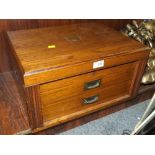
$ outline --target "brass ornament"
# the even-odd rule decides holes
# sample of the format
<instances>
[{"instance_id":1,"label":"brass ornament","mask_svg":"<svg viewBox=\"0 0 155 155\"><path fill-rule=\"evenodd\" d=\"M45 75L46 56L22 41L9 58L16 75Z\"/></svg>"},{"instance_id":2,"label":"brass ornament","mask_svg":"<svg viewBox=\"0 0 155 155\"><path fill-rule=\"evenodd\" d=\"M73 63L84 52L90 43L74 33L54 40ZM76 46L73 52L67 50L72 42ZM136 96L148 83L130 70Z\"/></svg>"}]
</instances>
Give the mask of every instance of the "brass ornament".
<instances>
[{"instance_id":1,"label":"brass ornament","mask_svg":"<svg viewBox=\"0 0 155 155\"><path fill-rule=\"evenodd\" d=\"M155 20L151 20L144 21L139 24L134 20L133 20L131 24L127 24L125 29L121 31L124 35L135 39L136 40L150 47L151 50L150 51L149 60L148 60L146 69L141 82L144 84L151 84L155 82Z\"/></svg>"},{"instance_id":2,"label":"brass ornament","mask_svg":"<svg viewBox=\"0 0 155 155\"><path fill-rule=\"evenodd\" d=\"M155 70L149 70L145 72L142 78L142 83L145 84L150 84L155 82Z\"/></svg>"},{"instance_id":3,"label":"brass ornament","mask_svg":"<svg viewBox=\"0 0 155 155\"><path fill-rule=\"evenodd\" d=\"M150 52L149 58L150 56L150 58L155 57L155 48L152 48Z\"/></svg>"},{"instance_id":4,"label":"brass ornament","mask_svg":"<svg viewBox=\"0 0 155 155\"><path fill-rule=\"evenodd\" d=\"M152 57L151 59L150 57L147 63L148 68L151 69L155 69L155 58Z\"/></svg>"}]
</instances>

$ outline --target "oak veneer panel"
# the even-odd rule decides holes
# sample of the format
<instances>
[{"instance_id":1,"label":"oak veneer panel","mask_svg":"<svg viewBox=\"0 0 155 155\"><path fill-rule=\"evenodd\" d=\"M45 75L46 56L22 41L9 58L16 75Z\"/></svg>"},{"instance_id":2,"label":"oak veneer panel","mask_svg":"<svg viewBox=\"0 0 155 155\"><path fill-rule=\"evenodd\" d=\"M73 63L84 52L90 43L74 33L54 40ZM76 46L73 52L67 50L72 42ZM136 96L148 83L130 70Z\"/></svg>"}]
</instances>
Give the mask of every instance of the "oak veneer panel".
<instances>
[{"instance_id":1,"label":"oak veneer panel","mask_svg":"<svg viewBox=\"0 0 155 155\"><path fill-rule=\"evenodd\" d=\"M30 128L28 119L28 115L24 105L26 103L25 99L23 95L18 88L16 83L11 73L9 72L1 74L0 75L0 134L24 134L30 132Z\"/></svg>"}]
</instances>

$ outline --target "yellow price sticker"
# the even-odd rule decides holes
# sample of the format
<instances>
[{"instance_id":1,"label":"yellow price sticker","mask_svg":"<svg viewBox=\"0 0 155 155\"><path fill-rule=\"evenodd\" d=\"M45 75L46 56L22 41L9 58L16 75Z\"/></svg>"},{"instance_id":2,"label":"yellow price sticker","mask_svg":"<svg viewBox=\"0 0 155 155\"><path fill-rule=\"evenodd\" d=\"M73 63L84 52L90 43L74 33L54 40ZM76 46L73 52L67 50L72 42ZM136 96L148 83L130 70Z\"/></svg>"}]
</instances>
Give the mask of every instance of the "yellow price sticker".
<instances>
[{"instance_id":1,"label":"yellow price sticker","mask_svg":"<svg viewBox=\"0 0 155 155\"><path fill-rule=\"evenodd\" d=\"M56 48L56 45L48 45L48 48L51 49Z\"/></svg>"}]
</instances>

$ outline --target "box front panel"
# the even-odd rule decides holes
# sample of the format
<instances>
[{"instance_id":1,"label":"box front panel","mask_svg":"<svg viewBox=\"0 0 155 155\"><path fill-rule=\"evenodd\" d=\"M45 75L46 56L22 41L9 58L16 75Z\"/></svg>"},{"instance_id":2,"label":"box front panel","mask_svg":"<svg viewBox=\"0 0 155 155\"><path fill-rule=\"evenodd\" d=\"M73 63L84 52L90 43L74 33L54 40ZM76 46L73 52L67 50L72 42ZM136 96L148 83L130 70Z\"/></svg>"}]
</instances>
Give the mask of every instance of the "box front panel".
<instances>
[{"instance_id":1,"label":"box front panel","mask_svg":"<svg viewBox=\"0 0 155 155\"><path fill-rule=\"evenodd\" d=\"M41 102L43 117L44 124L50 122L53 124L58 124L65 121L82 116L86 114L112 105L123 99L125 99L131 96L131 91L132 85L135 79L135 75L137 66L137 62L134 62L114 67L93 72L85 74L78 76L68 78L61 80L40 85L40 90Z\"/></svg>"}]
</instances>

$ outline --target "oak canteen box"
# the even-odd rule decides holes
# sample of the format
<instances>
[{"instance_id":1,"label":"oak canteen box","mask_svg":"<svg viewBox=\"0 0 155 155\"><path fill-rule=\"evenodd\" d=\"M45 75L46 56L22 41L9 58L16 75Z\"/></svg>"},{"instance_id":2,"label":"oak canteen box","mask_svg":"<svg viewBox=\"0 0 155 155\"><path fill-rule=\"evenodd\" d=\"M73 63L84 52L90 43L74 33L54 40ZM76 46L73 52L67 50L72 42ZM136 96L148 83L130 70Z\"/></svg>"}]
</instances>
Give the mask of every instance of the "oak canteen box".
<instances>
[{"instance_id":1,"label":"oak canteen box","mask_svg":"<svg viewBox=\"0 0 155 155\"><path fill-rule=\"evenodd\" d=\"M31 126L34 132L63 123L65 122L108 107L118 104L123 101L130 99L136 95L149 54L149 49L140 43L130 38L126 37L120 33L101 24L89 23L70 25L36 29L13 31L7 32L8 39L10 44L11 61L11 65L14 72L16 81L20 84L25 93L26 99L26 105L28 112Z\"/></svg>"}]
</instances>

